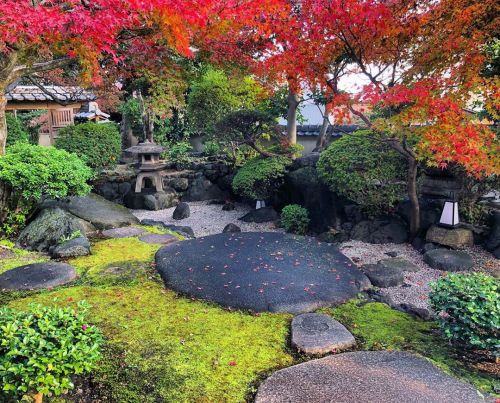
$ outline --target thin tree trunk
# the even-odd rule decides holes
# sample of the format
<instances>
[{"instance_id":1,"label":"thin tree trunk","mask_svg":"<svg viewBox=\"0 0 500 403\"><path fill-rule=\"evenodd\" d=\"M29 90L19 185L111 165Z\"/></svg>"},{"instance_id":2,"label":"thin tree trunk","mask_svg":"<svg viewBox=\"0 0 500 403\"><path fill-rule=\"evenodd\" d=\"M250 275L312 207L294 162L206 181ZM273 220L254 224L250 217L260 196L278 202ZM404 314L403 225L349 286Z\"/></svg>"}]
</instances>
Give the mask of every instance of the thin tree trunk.
<instances>
[{"instance_id":1,"label":"thin tree trunk","mask_svg":"<svg viewBox=\"0 0 500 403\"><path fill-rule=\"evenodd\" d=\"M7 133L6 112L5 114L6 109L7 99L4 92L2 90L0 93L0 155L4 155L5 154L5 150L7 137Z\"/></svg>"},{"instance_id":2,"label":"thin tree trunk","mask_svg":"<svg viewBox=\"0 0 500 403\"><path fill-rule=\"evenodd\" d=\"M0 227L2 226L8 213L10 205L11 199L12 190L10 186L6 183L0 181Z\"/></svg>"},{"instance_id":3,"label":"thin tree trunk","mask_svg":"<svg viewBox=\"0 0 500 403\"><path fill-rule=\"evenodd\" d=\"M417 189L417 161L411 156L408 160L407 185L407 189L410 203L410 241L417 237L420 231L420 209L418 196Z\"/></svg>"},{"instance_id":4,"label":"thin tree trunk","mask_svg":"<svg viewBox=\"0 0 500 403\"><path fill-rule=\"evenodd\" d=\"M320 152L326 148L328 141L328 129L330 125L329 116L329 111L327 107L325 105L325 113L324 113L322 126L317 140L315 149L312 151L316 152Z\"/></svg>"},{"instance_id":5,"label":"thin tree trunk","mask_svg":"<svg viewBox=\"0 0 500 403\"><path fill-rule=\"evenodd\" d=\"M287 99L288 106L287 119L287 133L290 144L297 144L297 109L300 102L299 98L295 92L290 88Z\"/></svg>"}]
</instances>

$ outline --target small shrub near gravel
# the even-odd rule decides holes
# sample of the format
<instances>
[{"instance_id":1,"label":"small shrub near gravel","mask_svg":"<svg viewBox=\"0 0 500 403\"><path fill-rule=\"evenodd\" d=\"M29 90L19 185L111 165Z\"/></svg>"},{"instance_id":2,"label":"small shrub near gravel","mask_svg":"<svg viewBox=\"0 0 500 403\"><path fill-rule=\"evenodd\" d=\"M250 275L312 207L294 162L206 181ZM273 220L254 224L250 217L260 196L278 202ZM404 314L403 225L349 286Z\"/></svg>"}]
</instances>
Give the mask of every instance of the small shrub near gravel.
<instances>
[{"instance_id":1,"label":"small shrub near gravel","mask_svg":"<svg viewBox=\"0 0 500 403\"><path fill-rule=\"evenodd\" d=\"M439 280L431 285L432 290L429 296L430 305L438 314L438 322L443 332L450 340L463 343L471 348L489 350L496 356L500 356L500 280L480 273L463 274L450 274L445 278Z\"/></svg>"},{"instance_id":2,"label":"small shrub near gravel","mask_svg":"<svg viewBox=\"0 0 500 403\"><path fill-rule=\"evenodd\" d=\"M74 387L71 378L74 374L80 374L88 372L95 368L95 364L101 355L100 346L102 339L100 331L86 321L86 314L89 306L82 300L76 309L71 308L48 307L33 303L28 311L18 311L8 308L0 308L0 379L2 386L0 398L11 399L25 399L24 396L34 396L36 402L41 402L44 395L59 395Z\"/></svg>"},{"instance_id":3,"label":"small shrub near gravel","mask_svg":"<svg viewBox=\"0 0 500 403\"><path fill-rule=\"evenodd\" d=\"M284 207L281 213L281 223L287 232L303 235L306 233L310 221L309 217L308 210L296 204L292 204Z\"/></svg>"}]
</instances>

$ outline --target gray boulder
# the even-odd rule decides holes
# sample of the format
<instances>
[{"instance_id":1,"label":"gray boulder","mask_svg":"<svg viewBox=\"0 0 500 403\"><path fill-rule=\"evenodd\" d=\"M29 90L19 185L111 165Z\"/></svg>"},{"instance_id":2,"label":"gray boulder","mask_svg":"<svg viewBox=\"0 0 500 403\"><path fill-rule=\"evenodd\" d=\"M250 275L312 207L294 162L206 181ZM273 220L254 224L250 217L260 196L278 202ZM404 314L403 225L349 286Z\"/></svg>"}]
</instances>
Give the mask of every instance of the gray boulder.
<instances>
[{"instance_id":1,"label":"gray boulder","mask_svg":"<svg viewBox=\"0 0 500 403\"><path fill-rule=\"evenodd\" d=\"M188 204L184 202L182 202L178 204L173 213L172 218L176 220L181 220L190 217L190 208Z\"/></svg>"},{"instance_id":2,"label":"gray boulder","mask_svg":"<svg viewBox=\"0 0 500 403\"><path fill-rule=\"evenodd\" d=\"M490 233L488 238L485 244L485 248L489 251L493 253L498 260L500 257L500 211L494 211L492 219L492 225Z\"/></svg>"},{"instance_id":3,"label":"gray boulder","mask_svg":"<svg viewBox=\"0 0 500 403\"><path fill-rule=\"evenodd\" d=\"M228 223L224 228L222 232L225 233L232 233L241 232L241 228L238 226L232 223Z\"/></svg>"},{"instance_id":4,"label":"gray boulder","mask_svg":"<svg viewBox=\"0 0 500 403\"><path fill-rule=\"evenodd\" d=\"M393 258L383 259L377 263L387 270L398 271L402 272L404 271L411 272L415 272L419 271L419 267L412 263L402 258L394 257Z\"/></svg>"},{"instance_id":5,"label":"gray boulder","mask_svg":"<svg viewBox=\"0 0 500 403\"><path fill-rule=\"evenodd\" d=\"M223 191L215 184L203 176L196 178L191 184L189 188L181 200L186 202L193 201L202 201L214 199L224 199L229 195Z\"/></svg>"},{"instance_id":6,"label":"gray boulder","mask_svg":"<svg viewBox=\"0 0 500 403\"><path fill-rule=\"evenodd\" d=\"M443 249L435 249L425 253L423 257L425 262L434 269L449 271L462 271L471 269L474 263L472 257L465 252Z\"/></svg>"},{"instance_id":7,"label":"gray boulder","mask_svg":"<svg viewBox=\"0 0 500 403\"><path fill-rule=\"evenodd\" d=\"M279 215L274 209L273 207L265 207L259 209L253 210L248 213L244 216L238 219L244 222L250 222L259 223L275 221L279 219Z\"/></svg>"},{"instance_id":8,"label":"gray boulder","mask_svg":"<svg viewBox=\"0 0 500 403\"><path fill-rule=\"evenodd\" d=\"M324 314L310 313L304 313L293 318L291 326L292 330L292 343L298 350L308 354L325 354L331 352L336 352L347 349L355 345L355 340L352 334L340 323L329 316Z\"/></svg>"},{"instance_id":9,"label":"gray boulder","mask_svg":"<svg viewBox=\"0 0 500 403\"><path fill-rule=\"evenodd\" d=\"M386 267L379 264L369 264L361 267L361 269L364 273L369 279L372 284L377 287L384 288L398 286L404 283L404 276L402 270L392 267Z\"/></svg>"},{"instance_id":10,"label":"gray boulder","mask_svg":"<svg viewBox=\"0 0 500 403\"><path fill-rule=\"evenodd\" d=\"M151 226L158 226L176 232L186 238L195 238L195 236L194 232L192 228L188 226L182 226L167 224L161 221L159 221L151 219L143 219L141 222L142 225Z\"/></svg>"},{"instance_id":11,"label":"gray boulder","mask_svg":"<svg viewBox=\"0 0 500 403\"><path fill-rule=\"evenodd\" d=\"M406 224L401 220L394 218L390 218L386 219L380 219L361 221L355 225L351 232L351 238L365 242L378 244L389 243L394 243L398 244L407 242L408 238L408 234Z\"/></svg>"},{"instance_id":12,"label":"gray boulder","mask_svg":"<svg viewBox=\"0 0 500 403\"><path fill-rule=\"evenodd\" d=\"M175 177L177 178L173 178L168 181L168 185L178 192L183 192L187 190L189 186L189 181L187 178Z\"/></svg>"},{"instance_id":13,"label":"gray boulder","mask_svg":"<svg viewBox=\"0 0 500 403\"><path fill-rule=\"evenodd\" d=\"M178 197L177 193L170 189L163 190L165 191L144 195L144 205L147 210L156 211L170 208L174 206L178 203Z\"/></svg>"},{"instance_id":14,"label":"gray boulder","mask_svg":"<svg viewBox=\"0 0 500 403\"><path fill-rule=\"evenodd\" d=\"M85 256L90 254L90 243L87 238L82 236L74 239L69 240L58 245L51 250L51 255L56 258L67 258L81 256Z\"/></svg>"},{"instance_id":15,"label":"gray boulder","mask_svg":"<svg viewBox=\"0 0 500 403\"><path fill-rule=\"evenodd\" d=\"M34 250L42 252L48 252L50 248L57 246L64 237L69 237L79 230L83 235L84 230L80 224L79 219L59 208L55 207L42 210L40 214L21 232L17 241L18 246L30 250Z\"/></svg>"},{"instance_id":16,"label":"gray boulder","mask_svg":"<svg viewBox=\"0 0 500 403\"><path fill-rule=\"evenodd\" d=\"M62 201L51 201L46 203L46 205L58 207L69 212L75 216L89 222L99 230L122 227L139 223L138 219L124 206L111 202L98 195L92 193L87 196L71 197Z\"/></svg>"}]
</instances>

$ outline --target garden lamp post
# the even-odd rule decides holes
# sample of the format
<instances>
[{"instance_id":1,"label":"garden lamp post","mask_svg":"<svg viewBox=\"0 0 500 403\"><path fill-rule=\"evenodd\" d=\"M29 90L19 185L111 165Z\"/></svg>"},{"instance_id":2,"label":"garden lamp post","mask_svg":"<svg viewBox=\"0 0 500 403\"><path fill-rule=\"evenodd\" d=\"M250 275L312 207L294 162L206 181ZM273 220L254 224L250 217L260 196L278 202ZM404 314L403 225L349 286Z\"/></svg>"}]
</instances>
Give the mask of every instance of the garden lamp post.
<instances>
[{"instance_id":1,"label":"garden lamp post","mask_svg":"<svg viewBox=\"0 0 500 403\"><path fill-rule=\"evenodd\" d=\"M439 222L440 225L446 227L454 228L458 226L460 222L458 212L458 203L456 200L454 192L452 195L452 199L445 201L442 213Z\"/></svg>"}]
</instances>

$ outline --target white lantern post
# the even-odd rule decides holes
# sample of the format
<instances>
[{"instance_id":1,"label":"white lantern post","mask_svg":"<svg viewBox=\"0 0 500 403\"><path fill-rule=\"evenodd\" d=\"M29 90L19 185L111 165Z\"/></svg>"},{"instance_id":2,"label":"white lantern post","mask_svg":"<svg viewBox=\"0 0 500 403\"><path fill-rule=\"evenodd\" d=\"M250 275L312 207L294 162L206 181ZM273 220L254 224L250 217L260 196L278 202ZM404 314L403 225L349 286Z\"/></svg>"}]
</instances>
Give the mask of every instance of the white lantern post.
<instances>
[{"instance_id":1,"label":"white lantern post","mask_svg":"<svg viewBox=\"0 0 500 403\"><path fill-rule=\"evenodd\" d=\"M452 194L452 200L446 200L443 209L439 222L440 226L451 228L456 228L460 224L458 210L458 202L457 202L454 194Z\"/></svg>"}]
</instances>

